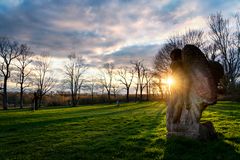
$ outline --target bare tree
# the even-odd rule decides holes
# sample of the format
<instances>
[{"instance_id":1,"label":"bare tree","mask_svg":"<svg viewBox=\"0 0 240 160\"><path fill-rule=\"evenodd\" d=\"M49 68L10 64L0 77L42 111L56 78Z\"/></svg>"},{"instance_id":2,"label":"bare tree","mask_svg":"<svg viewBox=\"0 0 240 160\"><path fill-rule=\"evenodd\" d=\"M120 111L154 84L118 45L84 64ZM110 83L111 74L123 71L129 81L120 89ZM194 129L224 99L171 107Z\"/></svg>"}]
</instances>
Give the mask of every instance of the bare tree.
<instances>
[{"instance_id":1,"label":"bare tree","mask_svg":"<svg viewBox=\"0 0 240 160\"><path fill-rule=\"evenodd\" d=\"M116 100L117 96L117 95L121 89L120 89L119 85L118 85L115 83L112 84L112 89L113 95Z\"/></svg>"},{"instance_id":2,"label":"bare tree","mask_svg":"<svg viewBox=\"0 0 240 160\"><path fill-rule=\"evenodd\" d=\"M163 87L162 80L157 76L155 79L154 77L153 84L158 90L158 93L160 93L160 96L162 100L164 98Z\"/></svg>"},{"instance_id":3,"label":"bare tree","mask_svg":"<svg viewBox=\"0 0 240 160\"><path fill-rule=\"evenodd\" d=\"M238 39L238 34L231 34L231 31L229 25L229 19L225 19L222 15L221 13L217 13L211 15L208 22L211 32L210 31L210 36L213 41L217 46L217 48L220 52L221 57L221 61L223 65L226 77L225 78L225 84L227 88L235 86L236 80L240 75L240 54L238 46L236 46L234 42Z\"/></svg>"},{"instance_id":4,"label":"bare tree","mask_svg":"<svg viewBox=\"0 0 240 160\"><path fill-rule=\"evenodd\" d=\"M203 38L204 32L201 30L189 30L179 38L182 40L182 45L185 46L187 44L191 44L196 46L200 48L202 48L203 47L205 42L204 42Z\"/></svg>"},{"instance_id":5,"label":"bare tree","mask_svg":"<svg viewBox=\"0 0 240 160\"><path fill-rule=\"evenodd\" d=\"M80 103L81 95L81 90L85 88L85 86L83 85L85 82L85 80L82 76L82 80L81 78L80 81L77 95L77 100L76 98L77 102L75 103L79 104Z\"/></svg>"},{"instance_id":6,"label":"bare tree","mask_svg":"<svg viewBox=\"0 0 240 160\"><path fill-rule=\"evenodd\" d=\"M118 70L118 74L120 78L119 79L120 83L124 85L125 88L123 89L126 89L126 99L128 103L129 101L129 95L130 87L132 83L134 77L135 71L135 70L128 67L122 67Z\"/></svg>"},{"instance_id":7,"label":"bare tree","mask_svg":"<svg viewBox=\"0 0 240 160\"><path fill-rule=\"evenodd\" d=\"M239 50L240 46L240 13L237 13L235 16L236 25L236 29L235 34L234 34L236 38L235 39L235 43L234 43Z\"/></svg>"},{"instance_id":8,"label":"bare tree","mask_svg":"<svg viewBox=\"0 0 240 160\"><path fill-rule=\"evenodd\" d=\"M108 97L108 101L110 104L111 98L111 92L113 79L114 73L114 64L112 63L107 63L103 65L103 70L101 71L101 75L100 82L107 92Z\"/></svg>"},{"instance_id":9,"label":"bare tree","mask_svg":"<svg viewBox=\"0 0 240 160\"><path fill-rule=\"evenodd\" d=\"M197 46L201 48L204 46L204 37L203 39L204 32L200 30L189 30L183 34L172 36L168 39L166 43L162 46L157 54L154 59L154 65L155 69L159 74L157 75L161 76L169 73L170 69L169 70L170 61L170 57L169 55L172 50L176 48L180 48L181 49L187 44L192 44Z\"/></svg>"},{"instance_id":10,"label":"bare tree","mask_svg":"<svg viewBox=\"0 0 240 160\"><path fill-rule=\"evenodd\" d=\"M32 56L33 52L30 51L30 47L29 47L26 45L21 45L20 48L22 54L18 57L17 56L17 61L18 63L16 64L17 70L17 75L16 73L17 82L16 80L17 85L20 85L20 107L22 110L23 106L23 95L26 88L30 87L31 83L30 77L31 69L28 68L29 66L32 62Z\"/></svg>"},{"instance_id":11,"label":"bare tree","mask_svg":"<svg viewBox=\"0 0 240 160\"><path fill-rule=\"evenodd\" d=\"M209 17L209 26L211 30L211 35L210 35L212 39L217 46L220 51L221 51L223 56L225 56L225 59L227 59L227 52L229 45L230 40L229 21L228 19L224 19L221 13L216 13L218 14L214 14Z\"/></svg>"},{"instance_id":12,"label":"bare tree","mask_svg":"<svg viewBox=\"0 0 240 160\"><path fill-rule=\"evenodd\" d=\"M33 63L35 67L34 70L36 77L35 82L37 87L37 91L39 98L39 102L37 107L39 108L42 104L42 100L45 95L53 89L56 83L56 78L55 80L52 72L51 69L51 60L49 56L47 55L41 55L37 57L36 57Z\"/></svg>"},{"instance_id":13,"label":"bare tree","mask_svg":"<svg viewBox=\"0 0 240 160\"><path fill-rule=\"evenodd\" d=\"M140 79L139 83L140 95L140 101L144 100L143 99L143 91L144 89L147 85L146 78L147 74L147 70L149 70L142 64L141 63L140 70L140 74L139 81Z\"/></svg>"},{"instance_id":14,"label":"bare tree","mask_svg":"<svg viewBox=\"0 0 240 160\"><path fill-rule=\"evenodd\" d=\"M135 100L136 102L138 98L138 94L140 82L141 80L140 81L141 77L141 70L142 60L134 60L136 61L131 61L131 65L132 64L137 75L136 74L137 83L136 81L135 94Z\"/></svg>"},{"instance_id":15,"label":"bare tree","mask_svg":"<svg viewBox=\"0 0 240 160\"><path fill-rule=\"evenodd\" d=\"M173 47L168 44L164 44L162 48L159 50L157 54L154 58L154 66L155 70L160 74L157 75L161 76L168 73L170 69L169 70L170 62L170 57L169 55L170 53L173 49Z\"/></svg>"},{"instance_id":16,"label":"bare tree","mask_svg":"<svg viewBox=\"0 0 240 160\"><path fill-rule=\"evenodd\" d=\"M210 43L210 44L203 48L203 50L207 59L212 61L216 61L217 57L219 57L219 54L216 52L218 51L217 46L215 43Z\"/></svg>"},{"instance_id":17,"label":"bare tree","mask_svg":"<svg viewBox=\"0 0 240 160\"><path fill-rule=\"evenodd\" d=\"M143 65L143 61L139 60L135 61L130 62L134 65L135 70L137 74L137 83L135 96L135 100L137 99L138 89L140 92L140 101L144 100L143 99L143 91L146 86L145 79L146 74L147 70L147 68Z\"/></svg>"},{"instance_id":18,"label":"bare tree","mask_svg":"<svg viewBox=\"0 0 240 160\"><path fill-rule=\"evenodd\" d=\"M87 69L87 67L84 63L82 58L80 57L78 57L74 54L72 54L68 56L69 60L65 67L64 71L66 76L66 79L65 79L69 89L70 89L71 95L72 106L76 106L77 96L80 91L81 87L82 87L83 81L84 80L82 77L84 73Z\"/></svg>"},{"instance_id":19,"label":"bare tree","mask_svg":"<svg viewBox=\"0 0 240 160\"><path fill-rule=\"evenodd\" d=\"M90 91L91 99L92 104L94 101L94 90L96 89L97 85L97 80L93 77L91 77L90 81L88 81L87 87Z\"/></svg>"},{"instance_id":20,"label":"bare tree","mask_svg":"<svg viewBox=\"0 0 240 160\"><path fill-rule=\"evenodd\" d=\"M21 51L17 42L15 41L10 41L8 38L4 37L0 37L0 52L1 62L0 70L2 74L4 83L3 84L3 94L2 92L3 98L3 109L8 109L8 102L7 87L8 79L10 78L11 74L12 67L11 69L12 61L15 59L21 54Z\"/></svg>"},{"instance_id":21,"label":"bare tree","mask_svg":"<svg viewBox=\"0 0 240 160\"><path fill-rule=\"evenodd\" d=\"M147 102L149 100L149 96L151 88L151 82L154 75L152 71L148 69L147 69L145 73L145 80L146 88Z\"/></svg>"}]
</instances>

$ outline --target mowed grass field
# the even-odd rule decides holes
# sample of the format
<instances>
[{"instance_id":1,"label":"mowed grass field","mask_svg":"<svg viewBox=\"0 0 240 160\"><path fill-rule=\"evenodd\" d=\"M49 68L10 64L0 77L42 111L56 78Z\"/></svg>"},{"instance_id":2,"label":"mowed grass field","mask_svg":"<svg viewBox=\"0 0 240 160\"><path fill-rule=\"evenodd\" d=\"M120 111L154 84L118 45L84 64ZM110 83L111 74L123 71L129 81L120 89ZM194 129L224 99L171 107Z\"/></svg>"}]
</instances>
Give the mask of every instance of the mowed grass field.
<instances>
[{"instance_id":1,"label":"mowed grass field","mask_svg":"<svg viewBox=\"0 0 240 160\"><path fill-rule=\"evenodd\" d=\"M138 159L161 159L178 160L182 159L209 160L215 159L218 160L222 159L227 160L240 160L240 103L230 102L218 102L218 105L210 106L204 112L202 120L211 120L214 124L219 136L218 140L203 142L181 138L166 139L166 120L165 116L166 112L166 107L164 103L156 102L144 102L140 103L134 103L122 104L118 107L114 105L100 105L72 107L58 107L41 109L35 112L28 110L16 110L0 111L0 160L11 159L35 159L33 160L42 159L56 160L67 159L101 159L105 160L112 159Z\"/></svg>"}]
</instances>

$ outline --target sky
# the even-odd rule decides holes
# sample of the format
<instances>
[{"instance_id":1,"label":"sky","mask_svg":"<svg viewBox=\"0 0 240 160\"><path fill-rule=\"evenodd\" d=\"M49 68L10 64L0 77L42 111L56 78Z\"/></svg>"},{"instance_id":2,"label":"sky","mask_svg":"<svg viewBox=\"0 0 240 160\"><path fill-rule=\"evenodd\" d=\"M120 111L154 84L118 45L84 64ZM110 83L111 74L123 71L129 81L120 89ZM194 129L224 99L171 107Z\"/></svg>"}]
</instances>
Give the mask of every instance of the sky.
<instances>
[{"instance_id":1,"label":"sky","mask_svg":"<svg viewBox=\"0 0 240 160\"><path fill-rule=\"evenodd\" d=\"M6 36L24 43L28 44L36 54L48 52L53 57L56 65L60 65L64 58L71 53L74 52L83 57L89 65L97 67L107 62L112 62L118 65L123 65L127 63L131 60L142 59L147 63L152 64L154 55L156 55L159 49L166 38L172 35L183 32L189 29L203 29L207 28L206 20L209 15L221 11L226 16L231 16L240 10L240 0L0 0L0 36Z\"/></svg>"}]
</instances>

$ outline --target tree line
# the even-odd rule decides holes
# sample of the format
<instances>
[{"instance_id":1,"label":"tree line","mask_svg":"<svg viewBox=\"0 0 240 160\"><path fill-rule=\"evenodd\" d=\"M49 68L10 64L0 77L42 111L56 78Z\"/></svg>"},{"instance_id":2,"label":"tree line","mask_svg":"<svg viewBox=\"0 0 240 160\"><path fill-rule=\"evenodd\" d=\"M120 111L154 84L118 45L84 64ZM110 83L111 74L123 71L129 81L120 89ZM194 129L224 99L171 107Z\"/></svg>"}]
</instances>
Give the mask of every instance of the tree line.
<instances>
[{"instance_id":1,"label":"tree line","mask_svg":"<svg viewBox=\"0 0 240 160\"><path fill-rule=\"evenodd\" d=\"M112 97L114 101L118 100L117 94L126 94L124 101L129 102L130 100L130 91L135 89L135 93L134 101L143 101L144 88L147 95L146 100L149 100L150 87L154 81L152 81L154 74L154 72L144 64L143 60L137 60L129 62L129 65L121 66L116 66L112 63L105 63L97 70L97 74L92 75L88 71L89 67L81 56L74 53L68 55L63 67L61 69L61 77L56 77L52 65L52 58L47 54L42 54L38 55L33 52L27 44L23 44L5 37L0 37L0 54L2 86L1 84L2 103L3 109L8 109L8 96L9 92L8 89L9 83L16 85L15 92L19 93L19 107L24 108L24 95L31 93L32 95L32 104L36 104L35 109L38 109L42 104L43 98L48 94L53 93L68 96L70 105L75 106L79 104L81 93L81 91L86 93L88 90L88 95L90 96L92 101L97 93L103 95L107 95L107 102L112 102ZM36 101L36 95L37 97L37 104L33 102ZM155 90L153 86L151 90Z\"/></svg>"}]
</instances>

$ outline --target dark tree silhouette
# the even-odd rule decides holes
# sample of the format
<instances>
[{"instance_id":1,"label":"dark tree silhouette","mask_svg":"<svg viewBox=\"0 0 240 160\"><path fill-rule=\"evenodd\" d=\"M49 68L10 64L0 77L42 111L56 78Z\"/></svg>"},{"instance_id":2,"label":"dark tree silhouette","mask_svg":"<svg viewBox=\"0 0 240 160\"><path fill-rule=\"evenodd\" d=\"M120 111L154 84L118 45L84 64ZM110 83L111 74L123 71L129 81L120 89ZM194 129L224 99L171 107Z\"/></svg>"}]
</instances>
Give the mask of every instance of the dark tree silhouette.
<instances>
[{"instance_id":1,"label":"dark tree silhouette","mask_svg":"<svg viewBox=\"0 0 240 160\"><path fill-rule=\"evenodd\" d=\"M38 108L35 109L38 109L42 104L42 100L45 95L53 89L56 83L56 79L55 79L53 74L51 70L51 60L49 56L47 55L43 55L36 57L36 59L34 60L35 70L34 69L35 76L35 81L37 88L37 92L39 96L39 99Z\"/></svg>"},{"instance_id":2,"label":"dark tree silhouette","mask_svg":"<svg viewBox=\"0 0 240 160\"><path fill-rule=\"evenodd\" d=\"M157 88L155 89L159 91L157 92L161 95L160 96L162 100L164 98L163 87L162 81L157 75L156 78L154 78L153 82L152 80L152 85Z\"/></svg>"},{"instance_id":3,"label":"dark tree silhouette","mask_svg":"<svg viewBox=\"0 0 240 160\"><path fill-rule=\"evenodd\" d=\"M78 93L79 93L82 86L84 80L82 77L84 73L87 69L87 67L84 63L82 58L80 57L78 57L74 54L72 54L68 56L69 60L68 62L65 66L65 70L64 71L66 76L65 81L69 88L71 93L71 101L72 106L76 106L77 101L78 97Z\"/></svg>"},{"instance_id":4,"label":"dark tree silhouette","mask_svg":"<svg viewBox=\"0 0 240 160\"><path fill-rule=\"evenodd\" d=\"M145 77L146 91L147 99L146 99L148 102L149 98L149 97L151 89L151 82L154 75L152 71L148 69L147 69L145 73Z\"/></svg>"},{"instance_id":5,"label":"dark tree silhouette","mask_svg":"<svg viewBox=\"0 0 240 160\"><path fill-rule=\"evenodd\" d=\"M113 83L112 86L112 92L115 99L117 98L117 95L121 89L120 88L116 83Z\"/></svg>"},{"instance_id":6,"label":"dark tree silhouette","mask_svg":"<svg viewBox=\"0 0 240 160\"><path fill-rule=\"evenodd\" d=\"M87 87L90 91L91 97L91 101L93 104L94 100L94 91L97 87L97 80L93 77L92 76L90 81L89 79L87 82Z\"/></svg>"},{"instance_id":7,"label":"dark tree silhouette","mask_svg":"<svg viewBox=\"0 0 240 160\"><path fill-rule=\"evenodd\" d=\"M22 110L23 106L23 96L24 92L27 87L30 87L31 83L30 77L31 69L28 68L30 64L31 62L32 64L32 58L33 52L30 51L30 47L29 47L25 44L20 46L21 54L18 58L17 56L17 65L16 63L17 71L16 77L17 79L17 85L20 85L20 107Z\"/></svg>"},{"instance_id":8,"label":"dark tree silhouette","mask_svg":"<svg viewBox=\"0 0 240 160\"><path fill-rule=\"evenodd\" d=\"M8 100L7 89L8 79L10 78L12 69L12 64L13 60L17 58L21 53L21 51L19 45L16 41L10 41L8 38L4 37L0 37L0 55L1 59L0 70L3 77L3 82L4 80L3 87L3 94L2 92L3 98L3 109L8 109Z\"/></svg>"},{"instance_id":9,"label":"dark tree silhouette","mask_svg":"<svg viewBox=\"0 0 240 160\"><path fill-rule=\"evenodd\" d=\"M112 85L114 74L114 64L112 63L105 63L103 66L103 71L102 69L101 73L100 77L101 76L100 81L101 85L105 88L103 89L106 89L108 97L108 101L110 104L111 99L111 95Z\"/></svg>"},{"instance_id":10,"label":"dark tree silhouette","mask_svg":"<svg viewBox=\"0 0 240 160\"><path fill-rule=\"evenodd\" d=\"M210 44L204 47L203 50L205 53L205 55L207 59L212 61L216 61L219 56L219 54L217 52L218 48L217 50L217 45L214 43L210 43Z\"/></svg>"},{"instance_id":11,"label":"dark tree silhouette","mask_svg":"<svg viewBox=\"0 0 240 160\"><path fill-rule=\"evenodd\" d=\"M240 59L239 40L239 36L240 32L238 27L239 21L237 21L236 27L237 29L235 34L231 34L231 31L229 25L229 19L225 19L222 15L221 13L217 13L211 15L208 22L211 32L210 31L210 36L214 43L216 44L217 48L220 52L221 58L221 62L223 65L225 73L225 86L226 88L233 87L235 86L237 78L240 76ZM236 20L238 20L238 16L236 16Z\"/></svg>"},{"instance_id":12,"label":"dark tree silhouette","mask_svg":"<svg viewBox=\"0 0 240 160\"><path fill-rule=\"evenodd\" d=\"M142 60L134 60L136 61L131 61L131 65L132 64L137 75L136 77L137 79L135 90L135 101L139 100L138 99L138 95L140 82L141 80L140 81L141 77L141 72Z\"/></svg>"},{"instance_id":13,"label":"dark tree silhouette","mask_svg":"<svg viewBox=\"0 0 240 160\"><path fill-rule=\"evenodd\" d=\"M146 78L147 70L148 70L144 65L142 60L136 60L138 61L134 61L130 62L134 65L135 70L137 74L137 82L135 97L135 102L137 99L138 89L140 93L140 101L144 100L143 99L143 91L147 84L145 80L146 80Z\"/></svg>"},{"instance_id":14,"label":"dark tree silhouette","mask_svg":"<svg viewBox=\"0 0 240 160\"><path fill-rule=\"evenodd\" d=\"M126 99L128 103L129 101L129 93L132 82L134 77L135 71L135 70L128 67L122 67L118 70L118 74L120 78L119 77L119 82L124 85L124 89L126 89Z\"/></svg>"}]
</instances>

